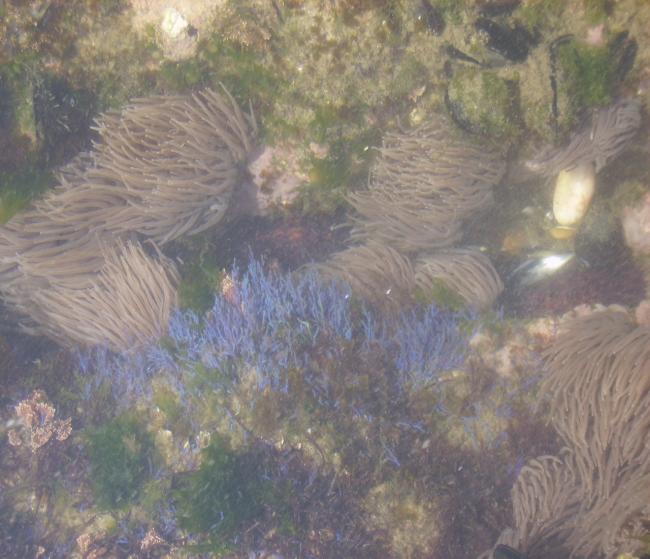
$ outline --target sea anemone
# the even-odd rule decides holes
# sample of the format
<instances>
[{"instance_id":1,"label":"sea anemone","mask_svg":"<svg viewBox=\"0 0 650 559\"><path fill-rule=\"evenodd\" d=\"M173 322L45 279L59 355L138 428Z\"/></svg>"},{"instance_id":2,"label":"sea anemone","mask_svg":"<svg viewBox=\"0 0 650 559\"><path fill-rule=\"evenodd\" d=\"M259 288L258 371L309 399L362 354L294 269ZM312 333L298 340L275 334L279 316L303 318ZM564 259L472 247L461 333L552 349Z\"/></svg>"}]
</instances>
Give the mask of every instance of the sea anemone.
<instances>
[{"instance_id":1,"label":"sea anemone","mask_svg":"<svg viewBox=\"0 0 650 559\"><path fill-rule=\"evenodd\" d=\"M519 549L532 558L567 556L589 558L612 557L619 553L637 551L642 543L630 535L638 532L650 495L650 450L646 443L650 428L650 328L636 324L623 308L608 307L570 319L562 325L555 341L546 354L549 371L542 383L542 391L550 403L550 413L554 425L568 449L559 457L541 457L531 462L522 471L512 493L515 527L504 532L499 541Z\"/></svg>"},{"instance_id":2,"label":"sea anemone","mask_svg":"<svg viewBox=\"0 0 650 559\"><path fill-rule=\"evenodd\" d=\"M389 133L385 135L378 159L373 169L368 190L352 194L349 199L358 215L354 219L353 238L360 240L372 239L389 245L406 253L448 246L460 240L462 222L478 210L488 207L492 201L492 188L500 182L505 170L505 162L502 154L485 146L480 146L461 136L441 117L430 123L411 130Z\"/></svg>"},{"instance_id":3,"label":"sea anemone","mask_svg":"<svg viewBox=\"0 0 650 559\"><path fill-rule=\"evenodd\" d=\"M641 124L641 103L635 98L622 98L613 104L596 111L588 125L573 135L566 146L546 148L537 156L526 163L527 167L533 171L546 176L552 176L563 170L569 169L582 163L593 164L597 173L620 154L629 144L637 132Z\"/></svg>"},{"instance_id":4,"label":"sea anemone","mask_svg":"<svg viewBox=\"0 0 650 559\"><path fill-rule=\"evenodd\" d=\"M442 116L431 122L408 131L393 132L385 135L378 159L372 171L368 190L351 194L349 200L356 212L351 239L360 243L333 256L329 261L317 267L324 273L332 275L348 283L356 294L369 301L401 305L413 301L416 286L428 295L436 283L459 295L461 300L471 306L485 308L492 304L502 289L501 282L487 257L466 249L443 250L436 255L422 258L414 265L411 259L415 254L448 247L461 239L463 221L492 203L492 188L499 183L505 171L504 154L485 146L479 146L453 129ZM414 266L420 267L418 278Z\"/></svg>"},{"instance_id":5,"label":"sea anemone","mask_svg":"<svg viewBox=\"0 0 650 559\"><path fill-rule=\"evenodd\" d=\"M254 116L244 114L226 90L222 96L208 89L188 96L159 96L133 100L123 111L107 113L98 118L95 128L100 135L92 152L80 155L59 172L60 187L38 204L37 208L51 220L61 224L75 223L86 227L116 234L138 232L162 244L184 235L196 234L222 221L227 213L235 189L243 183L243 168L252 149L256 128Z\"/></svg>"},{"instance_id":6,"label":"sea anemone","mask_svg":"<svg viewBox=\"0 0 650 559\"><path fill-rule=\"evenodd\" d=\"M559 457L548 455L531 460L521 469L511 492L515 529L509 528L502 532L497 543L526 551L526 557L535 558L569 556L567 542L571 529L571 523L579 508L579 493L574 491L576 484L575 473L570 466L572 455L566 448ZM480 555L480 559L493 559L492 549Z\"/></svg>"},{"instance_id":7,"label":"sea anemone","mask_svg":"<svg viewBox=\"0 0 650 559\"><path fill-rule=\"evenodd\" d=\"M226 90L221 95L208 89L187 96L153 97L133 100L124 110L99 116L95 128L100 136L90 152L80 154L58 172L59 184L31 208L0 228L0 289L6 302L30 319L29 331L50 336L67 346L100 344L121 352L161 334L176 300L174 290L177 279L173 265L162 257L151 260L132 239L134 234L142 234L160 245L184 235L195 234L219 223L240 209L234 207L251 194L244 186L244 168L253 145L256 128L254 117L243 113Z\"/></svg>"},{"instance_id":8,"label":"sea anemone","mask_svg":"<svg viewBox=\"0 0 650 559\"><path fill-rule=\"evenodd\" d=\"M179 278L173 263L159 254L157 258L152 258L145 253L141 245L133 242L119 243L102 248L104 264L98 274L82 290L56 285L34 290L30 299L21 310L37 319L36 333L43 333L67 346L102 346L116 352L127 352L158 339L165 333L170 316L177 305L176 290Z\"/></svg>"},{"instance_id":9,"label":"sea anemone","mask_svg":"<svg viewBox=\"0 0 650 559\"><path fill-rule=\"evenodd\" d=\"M337 253L325 263L309 266L325 277L330 277L343 282L350 286L353 292L365 300L379 305L399 308L404 304L412 300L415 286L415 273L410 259L388 245L372 241L366 244L351 247Z\"/></svg>"},{"instance_id":10,"label":"sea anemone","mask_svg":"<svg viewBox=\"0 0 650 559\"><path fill-rule=\"evenodd\" d=\"M484 254L474 249L468 248L443 249L432 255L420 257L415 263L415 283L425 294L429 292L435 287L436 283L441 282L447 290L458 294L467 305L482 310L491 307L503 289L503 284L489 258Z\"/></svg>"}]
</instances>

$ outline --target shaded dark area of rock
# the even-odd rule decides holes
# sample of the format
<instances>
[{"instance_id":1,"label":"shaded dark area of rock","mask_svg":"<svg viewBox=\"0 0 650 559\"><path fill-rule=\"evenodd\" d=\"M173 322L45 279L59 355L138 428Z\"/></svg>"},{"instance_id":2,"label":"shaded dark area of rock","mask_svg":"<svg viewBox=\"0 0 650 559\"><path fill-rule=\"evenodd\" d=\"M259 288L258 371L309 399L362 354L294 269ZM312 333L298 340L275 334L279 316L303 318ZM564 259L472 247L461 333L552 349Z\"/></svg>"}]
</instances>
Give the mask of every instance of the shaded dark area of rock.
<instances>
[{"instance_id":1,"label":"shaded dark area of rock","mask_svg":"<svg viewBox=\"0 0 650 559\"><path fill-rule=\"evenodd\" d=\"M441 35L445 29L445 21L443 15L438 7L433 5L429 0L421 0L418 17L419 20L423 22L428 30L435 35Z\"/></svg>"},{"instance_id":2,"label":"shaded dark area of rock","mask_svg":"<svg viewBox=\"0 0 650 559\"><path fill-rule=\"evenodd\" d=\"M599 303L605 305L617 304L629 306L635 306L644 298L645 284L643 275L631 259L628 252L623 250L618 258L609 260L603 265L590 265L583 260L576 259L568 264L554 275L536 284L515 289L506 290L503 300L505 312L520 317L539 317L554 314L563 314L582 304L590 305Z\"/></svg>"},{"instance_id":3,"label":"shaded dark area of rock","mask_svg":"<svg viewBox=\"0 0 650 559\"><path fill-rule=\"evenodd\" d=\"M488 49L499 54L505 58L513 62L524 62L528 56L531 47L534 43L534 39L528 31L522 27L507 27L486 18L480 18L475 22L475 27L484 37Z\"/></svg>"},{"instance_id":4,"label":"shaded dark area of rock","mask_svg":"<svg viewBox=\"0 0 650 559\"><path fill-rule=\"evenodd\" d=\"M511 13L513 11L521 5L521 0L478 0L477 5L480 14L486 17L495 17Z\"/></svg>"}]
</instances>

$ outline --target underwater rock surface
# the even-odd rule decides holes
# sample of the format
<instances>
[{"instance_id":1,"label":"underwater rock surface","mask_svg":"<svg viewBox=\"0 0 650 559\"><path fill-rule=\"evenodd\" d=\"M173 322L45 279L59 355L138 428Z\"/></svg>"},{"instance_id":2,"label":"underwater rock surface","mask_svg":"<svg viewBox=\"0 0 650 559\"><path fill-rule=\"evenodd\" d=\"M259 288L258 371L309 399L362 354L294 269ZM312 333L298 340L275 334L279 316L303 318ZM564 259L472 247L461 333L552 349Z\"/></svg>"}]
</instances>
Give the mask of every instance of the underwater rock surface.
<instances>
[{"instance_id":1,"label":"underwater rock surface","mask_svg":"<svg viewBox=\"0 0 650 559\"><path fill-rule=\"evenodd\" d=\"M649 319L646 208L650 184L647 116L650 103L650 5L645 2L495 0L285 1L74 0L0 3L0 292L0 517L0 557L160 557L414 559L516 558L639 559L648 555L647 401L647 331ZM586 167L587 189L574 201L553 200L555 183Z\"/></svg>"}]
</instances>

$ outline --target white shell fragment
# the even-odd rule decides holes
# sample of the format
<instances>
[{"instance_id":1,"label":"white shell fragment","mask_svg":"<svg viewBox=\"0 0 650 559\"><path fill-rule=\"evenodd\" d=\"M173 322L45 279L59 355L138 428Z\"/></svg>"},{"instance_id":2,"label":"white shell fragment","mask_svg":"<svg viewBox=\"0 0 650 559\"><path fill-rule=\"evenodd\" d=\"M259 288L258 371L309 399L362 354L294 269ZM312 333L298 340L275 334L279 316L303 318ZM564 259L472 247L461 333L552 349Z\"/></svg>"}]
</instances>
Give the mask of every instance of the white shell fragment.
<instances>
[{"instance_id":1,"label":"white shell fragment","mask_svg":"<svg viewBox=\"0 0 650 559\"><path fill-rule=\"evenodd\" d=\"M576 225L584 216L588 209L595 190L595 169L593 163L580 163L569 169L561 171L558 176L555 187L553 199L553 214L558 224L564 226Z\"/></svg>"},{"instance_id":2,"label":"white shell fragment","mask_svg":"<svg viewBox=\"0 0 650 559\"><path fill-rule=\"evenodd\" d=\"M185 19L181 13L172 7L168 7L164 12L161 26L161 30L172 39L178 38L182 33L186 32L189 26L189 22Z\"/></svg>"}]
</instances>

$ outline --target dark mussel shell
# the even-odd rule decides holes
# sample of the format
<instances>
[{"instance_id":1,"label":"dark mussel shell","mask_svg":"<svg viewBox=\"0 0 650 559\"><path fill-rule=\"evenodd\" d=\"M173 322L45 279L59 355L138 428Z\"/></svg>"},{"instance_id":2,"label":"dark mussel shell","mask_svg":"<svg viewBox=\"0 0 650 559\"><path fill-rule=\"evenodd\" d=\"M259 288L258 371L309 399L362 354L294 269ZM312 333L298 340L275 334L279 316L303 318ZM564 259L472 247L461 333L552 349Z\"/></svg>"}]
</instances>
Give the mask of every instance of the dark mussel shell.
<instances>
[{"instance_id":1,"label":"dark mussel shell","mask_svg":"<svg viewBox=\"0 0 650 559\"><path fill-rule=\"evenodd\" d=\"M443 48L443 52L452 58L465 62L473 64L480 66L481 62L474 58L461 51L452 45L446 44Z\"/></svg>"},{"instance_id":2,"label":"dark mussel shell","mask_svg":"<svg viewBox=\"0 0 650 559\"><path fill-rule=\"evenodd\" d=\"M418 12L418 19L423 22L427 30L428 30L435 35L443 34L446 24L443 14L438 7L434 5L428 0L421 0Z\"/></svg>"},{"instance_id":3,"label":"dark mussel shell","mask_svg":"<svg viewBox=\"0 0 650 559\"><path fill-rule=\"evenodd\" d=\"M615 35L608 46L611 55L615 62L615 74L614 78L619 82L623 81L633 66L638 49L638 45L635 39L629 37L628 31L623 31Z\"/></svg>"},{"instance_id":4,"label":"dark mussel shell","mask_svg":"<svg viewBox=\"0 0 650 559\"><path fill-rule=\"evenodd\" d=\"M534 45L535 41L531 34L524 28L517 26L512 28L504 26L486 18L480 18L475 22L475 27L485 38L487 48L496 53L513 62L524 62L528 56L531 47Z\"/></svg>"},{"instance_id":5,"label":"dark mussel shell","mask_svg":"<svg viewBox=\"0 0 650 559\"><path fill-rule=\"evenodd\" d=\"M521 4L521 0L478 0L477 5L480 15L487 17L496 17L511 13L513 11Z\"/></svg>"}]
</instances>

